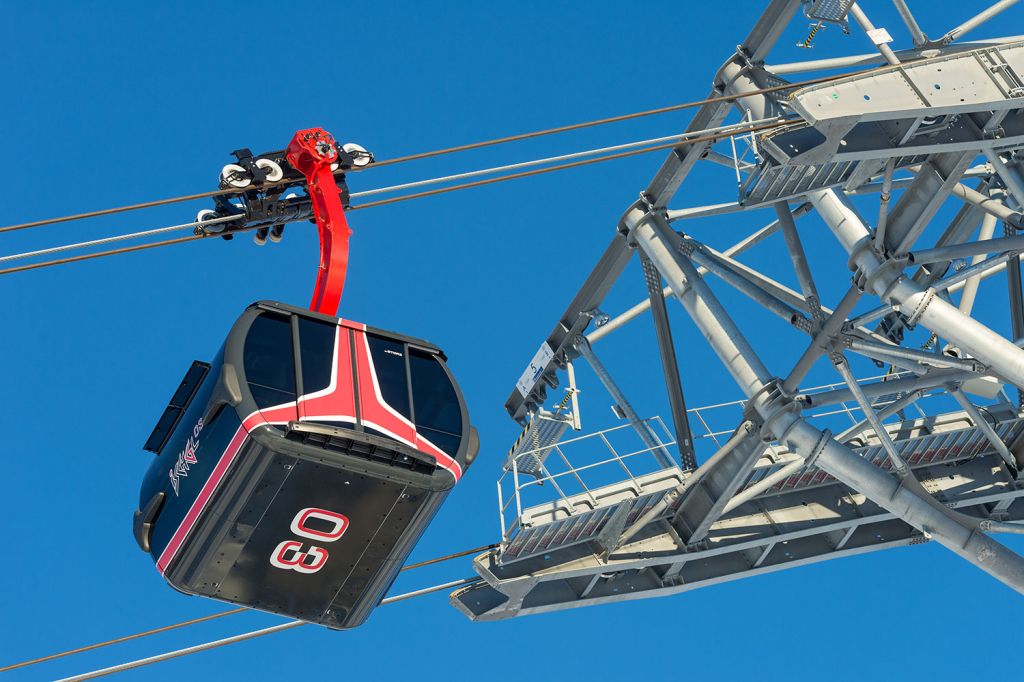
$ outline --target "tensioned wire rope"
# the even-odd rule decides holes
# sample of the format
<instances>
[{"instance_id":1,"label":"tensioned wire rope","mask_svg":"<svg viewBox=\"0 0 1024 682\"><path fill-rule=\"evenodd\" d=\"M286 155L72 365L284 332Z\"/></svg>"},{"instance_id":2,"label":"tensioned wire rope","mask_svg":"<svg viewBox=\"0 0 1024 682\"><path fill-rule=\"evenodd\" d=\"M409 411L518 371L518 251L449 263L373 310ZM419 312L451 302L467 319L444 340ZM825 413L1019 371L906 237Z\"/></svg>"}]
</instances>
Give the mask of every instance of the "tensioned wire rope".
<instances>
[{"instance_id":1,"label":"tensioned wire rope","mask_svg":"<svg viewBox=\"0 0 1024 682\"><path fill-rule=\"evenodd\" d=\"M250 611L246 606L224 611L116 638L1 667L0 673L22 668L63 658L69 656L102 648L214 620L227 616ZM491 544L411 564L401 568L400 573L493 549L499 545ZM393 601L399 601L398 597L389 599ZM389 601L385 599L382 604Z\"/></svg>"},{"instance_id":2,"label":"tensioned wire rope","mask_svg":"<svg viewBox=\"0 0 1024 682\"><path fill-rule=\"evenodd\" d=\"M610 124L712 104L730 102L741 99L814 85L869 73L883 67L873 69L828 76L791 83L785 83L738 94L716 96L652 109L524 133L381 160L360 169L351 169L347 172L377 168L503 144ZM236 188L227 188L116 207L0 227L1 233L90 218L212 197L240 194L244 191ZM265 183L263 187L287 184L291 181L280 181L276 183Z\"/></svg>"},{"instance_id":3,"label":"tensioned wire rope","mask_svg":"<svg viewBox=\"0 0 1024 682\"><path fill-rule=\"evenodd\" d=\"M56 682L80 682L180 657L298 627L309 624L307 621L293 620L273 626L160 654L153 656L57 680ZM482 581L482 578L474 576L444 583L383 599L379 605L381 606L410 599L443 590L472 584Z\"/></svg>"},{"instance_id":4,"label":"tensioned wire rope","mask_svg":"<svg viewBox=\"0 0 1024 682\"><path fill-rule=\"evenodd\" d=\"M559 164L412 193L351 206L346 211L366 209L533 176L689 145L719 140L738 135L749 134L769 130L793 123L795 119L781 119L759 125L743 123L723 127L721 131L706 135L698 135L699 131L593 150L525 162L389 187L370 190L364 193L353 193L352 198L405 188L448 181L455 178L476 176L524 166L531 166L559 159L587 156L611 149L620 149L663 139L673 139L670 143L649 145L640 148ZM19 272L199 240L223 235L204 232L187 236L2 269L0 276ZM24 253L0 257L0 262L91 246L172 231L237 220L240 216L230 216L209 220L182 224ZM247 231L255 228L246 228L232 233Z\"/></svg>"},{"instance_id":5,"label":"tensioned wire rope","mask_svg":"<svg viewBox=\"0 0 1024 682\"><path fill-rule=\"evenodd\" d=\"M735 129L744 126L751 126L785 121L781 116L705 129L697 132L681 133L594 149L454 174L361 191L350 195L350 199L355 199L477 177L550 164L672 141L677 144L701 133L709 133ZM209 232L220 235L219 231L207 231L205 227L225 223L234 222L244 218L240 213L222 217L198 220L192 222L86 241L4 256L0 256L0 263L100 245L192 228L196 233ZM299 187L299 181L295 181L295 186Z\"/></svg>"}]
</instances>

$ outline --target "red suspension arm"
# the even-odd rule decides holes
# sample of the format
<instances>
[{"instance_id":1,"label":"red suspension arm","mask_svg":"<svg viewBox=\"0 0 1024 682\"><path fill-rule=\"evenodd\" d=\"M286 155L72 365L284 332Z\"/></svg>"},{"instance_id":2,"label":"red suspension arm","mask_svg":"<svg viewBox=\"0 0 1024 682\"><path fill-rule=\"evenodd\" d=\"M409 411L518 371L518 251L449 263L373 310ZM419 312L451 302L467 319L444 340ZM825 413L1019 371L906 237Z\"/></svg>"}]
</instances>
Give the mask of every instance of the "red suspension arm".
<instances>
[{"instance_id":1,"label":"red suspension arm","mask_svg":"<svg viewBox=\"0 0 1024 682\"><path fill-rule=\"evenodd\" d=\"M348 260L350 230L345 216L339 189L331 165L338 161L337 145L332 135L321 128L312 128L297 132L288 146L286 157L289 163L306 177L320 239L320 261L315 288L310 308L317 312L336 316L344 287Z\"/></svg>"}]
</instances>

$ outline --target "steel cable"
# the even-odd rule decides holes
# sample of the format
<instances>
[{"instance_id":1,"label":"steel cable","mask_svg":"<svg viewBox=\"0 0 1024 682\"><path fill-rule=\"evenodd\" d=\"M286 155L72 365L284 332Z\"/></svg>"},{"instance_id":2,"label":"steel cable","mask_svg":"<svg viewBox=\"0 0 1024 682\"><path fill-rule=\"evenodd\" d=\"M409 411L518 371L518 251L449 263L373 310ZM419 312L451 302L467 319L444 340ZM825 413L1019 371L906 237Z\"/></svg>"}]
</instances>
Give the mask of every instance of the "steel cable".
<instances>
[{"instance_id":1,"label":"steel cable","mask_svg":"<svg viewBox=\"0 0 1024 682\"><path fill-rule=\"evenodd\" d=\"M637 112L482 141L382 160L358 170L366 170L444 155L593 127L718 103L809 86L867 73L876 69L829 76L772 86L740 94L718 96ZM238 188L222 189L141 203L0 227L1 233L90 218L205 198L242 193ZM266 183L264 187L292 184L296 181L285 181Z\"/></svg>"},{"instance_id":2,"label":"steel cable","mask_svg":"<svg viewBox=\"0 0 1024 682\"><path fill-rule=\"evenodd\" d=\"M76 256L46 261L39 263L0 269L0 276L29 270L104 257L149 249L203 239L207 235L189 235L189 236L155 242Z\"/></svg>"},{"instance_id":3,"label":"steel cable","mask_svg":"<svg viewBox=\"0 0 1024 682\"><path fill-rule=\"evenodd\" d=\"M577 152L482 169L351 193L350 198L355 199L381 194L487 175L601 154L661 143L671 140L677 143L697 133L677 133L677 134ZM0 257L0 262L6 262L131 239L165 233L183 229L193 229L240 220L238 214L223 217L204 220L70 244ZM700 132L717 132L762 123L784 121L779 116L767 119L706 129ZM195 230L198 234L207 230Z\"/></svg>"},{"instance_id":4,"label":"steel cable","mask_svg":"<svg viewBox=\"0 0 1024 682\"><path fill-rule=\"evenodd\" d=\"M277 625L164 653L157 655L57 680L57 682L79 682L96 678L204 651L298 627L309 624L305 621L294 620ZM384 599L380 602L381 606L414 598L446 589L480 582L482 579L478 577L469 577L445 583Z\"/></svg>"},{"instance_id":5,"label":"steel cable","mask_svg":"<svg viewBox=\"0 0 1024 682\"><path fill-rule=\"evenodd\" d=\"M117 638L5 666L0 668L0 673L22 668L113 645L213 620L251 610L246 607L240 607L234 609L180 622ZM491 544L403 566L399 571L403 572L486 551L498 547L498 544Z\"/></svg>"},{"instance_id":6,"label":"steel cable","mask_svg":"<svg viewBox=\"0 0 1024 682\"><path fill-rule=\"evenodd\" d=\"M437 150L403 156L377 162L366 168L380 167L443 155L545 136L677 111L716 103L729 102L743 98L814 85L860 74L867 71L821 77L794 83L788 83L764 88L737 95L724 95L622 115L599 119L587 122L556 127L538 131L509 136Z\"/></svg>"},{"instance_id":7,"label":"steel cable","mask_svg":"<svg viewBox=\"0 0 1024 682\"><path fill-rule=\"evenodd\" d=\"M4 256L0 256L0 262L5 262L20 259L33 257L116 242L191 228L194 229L238 220L238 216L226 216L202 221L198 221L119 235L82 242L75 243L28 252Z\"/></svg>"},{"instance_id":8,"label":"steel cable","mask_svg":"<svg viewBox=\"0 0 1024 682\"><path fill-rule=\"evenodd\" d=\"M698 132L686 133L684 132L665 136L543 158L423 180L352 193L351 198L358 198L448 182L543 165L550 163L569 161L580 158L673 141L673 146L691 137L697 136ZM704 129L698 133L710 133L768 123L791 122L779 116Z\"/></svg>"},{"instance_id":9,"label":"steel cable","mask_svg":"<svg viewBox=\"0 0 1024 682\"><path fill-rule=\"evenodd\" d=\"M759 132L776 128L791 123L790 119L771 123L734 129L729 131L694 137L674 136L675 141L577 161L540 168L423 191L351 206L348 210L353 211L377 207L457 191L599 163L687 145L714 141L735 135ZM165 246L219 236L219 234L201 234L110 250L2 269L0 275L4 275L36 269Z\"/></svg>"}]
</instances>

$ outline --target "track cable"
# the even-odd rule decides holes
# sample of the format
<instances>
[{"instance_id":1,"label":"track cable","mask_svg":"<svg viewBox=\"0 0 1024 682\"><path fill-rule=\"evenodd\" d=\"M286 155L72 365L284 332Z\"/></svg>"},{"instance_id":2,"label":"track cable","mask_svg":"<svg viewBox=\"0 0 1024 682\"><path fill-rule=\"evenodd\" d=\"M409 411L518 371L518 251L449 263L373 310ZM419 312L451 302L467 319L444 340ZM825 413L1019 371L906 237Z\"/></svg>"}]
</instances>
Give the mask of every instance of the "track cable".
<instances>
[{"instance_id":1,"label":"track cable","mask_svg":"<svg viewBox=\"0 0 1024 682\"><path fill-rule=\"evenodd\" d=\"M458 191L544 174L695 144L720 140L732 136L764 131L791 124L793 120L782 120L773 123L732 129L728 131L695 137L677 136L676 141L580 160L443 187L388 198L351 206L348 212L366 209ZM46 261L31 264L0 269L1 276L20 272L127 253L221 236L215 233L194 235ZM156 231L147 231L139 234L151 233Z\"/></svg>"},{"instance_id":2,"label":"track cable","mask_svg":"<svg viewBox=\"0 0 1024 682\"><path fill-rule=\"evenodd\" d=\"M381 160L360 169L351 169L348 173L357 170L362 171L508 143L594 127L713 104L729 102L749 97L805 87L868 73L879 68L822 77L793 83L786 83L750 91L742 94L717 96L636 112L508 136ZM197 193L58 217L0 227L0 233L26 229L148 208L225 195L237 195L242 193L239 189L231 188ZM265 183L263 187L294 184L294 181L281 181L276 183Z\"/></svg>"},{"instance_id":3,"label":"track cable","mask_svg":"<svg viewBox=\"0 0 1024 682\"><path fill-rule=\"evenodd\" d=\"M69 656L102 648L206 622L252 610L247 607L240 607L224 611L112 639L5 666L0 668L1 673L59 659ZM407 565L401 568L400 573L447 561L479 553L497 548L498 544L490 544ZM399 601L399 598L389 598L393 601ZM385 604L389 599L385 599L380 603Z\"/></svg>"},{"instance_id":4,"label":"track cable","mask_svg":"<svg viewBox=\"0 0 1024 682\"><path fill-rule=\"evenodd\" d=\"M276 625L216 640L101 669L60 679L55 682L80 682L185 656L282 631L308 625L307 621L294 620ZM406 600L447 589L477 583L483 579L475 576L444 583L383 599L380 603L381 606Z\"/></svg>"},{"instance_id":5,"label":"track cable","mask_svg":"<svg viewBox=\"0 0 1024 682\"><path fill-rule=\"evenodd\" d=\"M681 133L643 140L510 164L360 191L350 194L351 200L371 196L489 175L594 156L671 141L676 143L698 133ZM241 215L230 215L218 218L198 220L192 222L48 248L10 255L0 256L0 263L29 258L76 249L92 247L114 242L156 235L183 229L192 229L195 234L208 233L207 226L238 221ZM709 133L735 129L743 125L751 126L757 124L781 121L782 117L770 118L717 127L698 131Z\"/></svg>"}]
</instances>

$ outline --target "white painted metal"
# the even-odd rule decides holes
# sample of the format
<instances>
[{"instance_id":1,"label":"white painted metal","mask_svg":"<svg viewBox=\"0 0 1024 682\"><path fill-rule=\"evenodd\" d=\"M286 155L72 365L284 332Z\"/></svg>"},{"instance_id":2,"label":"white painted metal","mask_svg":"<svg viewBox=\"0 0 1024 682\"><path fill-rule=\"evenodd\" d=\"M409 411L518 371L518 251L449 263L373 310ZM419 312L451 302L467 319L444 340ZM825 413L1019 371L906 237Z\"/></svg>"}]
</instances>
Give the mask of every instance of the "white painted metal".
<instances>
[{"instance_id":1,"label":"white painted metal","mask_svg":"<svg viewBox=\"0 0 1024 682\"><path fill-rule=\"evenodd\" d=\"M692 471L665 464L642 419L629 406L630 425L518 453L498 493L503 522L501 547L473 561L483 581L453 593L452 602L473 619L488 620L685 591L706 585L877 549L935 540L1018 592L1024 593L1024 559L985 534L1023 530L1024 415L1003 390L1004 383L1024 389L1024 349L973 315L980 281L1005 272L1016 278L1024 240L1010 233L1024 227L1024 40L1019 36L951 46L954 39L1014 4L1002 1L930 43L904 1L895 5L913 40L913 49L903 50L854 3L805 5L811 19L844 23L847 14L871 39L889 65L777 96L753 93L795 71L862 65L879 59L862 55L772 68L764 60L800 5L797 0L773 0L745 41L716 74L714 94L740 95L733 104L711 103L696 113L688 132L796 112L800 120L752 139L723 141L741 185L738 201L674 210L666 207L699 158L727 156L702 143L674 149L651 183L618 222L613 241L545 342L548 351L505 406L521 424L543 404L545 387L558 386L560 369L582 353L622 407L612 354L599 363L590 346L650 309L650 298L612 319L599 308L636 250L645 258L648 289L656 273L668 284L661 293L678 301L744 397L735 402L687 411L698 453L709 455ZM704 279L709 273L787 323L771 333L790 333L803 354L789 372L779 374L755 351L763 334L744 336L745 318L733 314ZM730 215L739 230L746 212L773 209L775 221L751 231L721 254L698 238L702 218ZM844 255L838 261L817 263L792 217L812 209L826 225L814 239L836 239ZM773 261L791 265L799 292L735 257L753 248L786 250ZM848 291L831 309L821 304L821 275L848 271ZM803 385L824 355L843 381L815 390ZM855 354L890 365L887 374L858 383L852 374ZM519 478L518 461L540 453L562 469L541 471L544 479ZM879 194L877 226L867 225L847 196ZM922 244L948 205L959 209L936 242ZM1020 327L1024 311L1012 280L1005 306ZM611 439L628 432L642 440L624 455ZM585 443L600 446L582 460L564 450ZM624 473L613 480L591 478L610 468ZM756 163L747 163L739 143L756 152ZM549 497L534 504L524 498L541 490ZM1006 235L994 239L997 221L1004 222ZM961 184L965 177L977 178L976 189ZM636 470L633 463L647 459L651 468ZM964 288L958 307L948 297ZM709 367L700 367L701 381L710 380ZM802 202L791 215L787 201ZM646 377L656 387L664 376Z\"/></svg>"},{"instance_id":2,"label":"white painted metal","mask_svg":"<svg viewBox=\"0 0 1024 682\"><path fill-rule=\"evenodd\" d=\"M1024 42L1019 42L924 60L824 84L806 87L794 93L791 104L803 119L816 126L839 118L851 123L942 115L982 110L988 111L1020 109L1019 95L1012 95L1014 74L1024 74ZM1009 68L992 71L993 55L1001 56Z\"/></svg>"}]
</instances>

